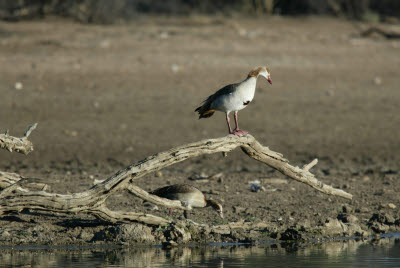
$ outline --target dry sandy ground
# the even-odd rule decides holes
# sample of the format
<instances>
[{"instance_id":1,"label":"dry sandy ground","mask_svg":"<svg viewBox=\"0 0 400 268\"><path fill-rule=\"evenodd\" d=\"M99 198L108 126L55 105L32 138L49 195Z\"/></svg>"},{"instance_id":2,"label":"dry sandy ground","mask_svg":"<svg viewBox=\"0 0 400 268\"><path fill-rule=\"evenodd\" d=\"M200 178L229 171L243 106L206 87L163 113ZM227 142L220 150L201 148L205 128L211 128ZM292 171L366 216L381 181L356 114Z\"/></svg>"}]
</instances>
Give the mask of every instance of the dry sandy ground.
<instances>
[{"instance_id":1,"label":"dry sandy ground","mask_svg":"<svg viewBox=\"0 0 400 268\"><path fill-rule=\"evenodd\" d=\"M238 150L224 158L219 154L191 159L162 171L161 176L149 175L137 183L147 190L174 183L191 183L224 205L226 220L222 221L209 209L197 210L190 215L194 221L218 224L244 220L261 226L261 231L252 236L280 238L289 229L302 233L302 237L357 235L395 231L399 229L400 184L399 179L400 141L399 137L400 115L400 41L374 37L361 39L357 37L358 31L351 22L321 18L279 18L245 20L198 17L194 18L148 18L126 25L107 26L83 25L58 19L16 23L0 22L0 125L3 130L10 129L10 134L20 136L32 122L40 122L31 136L36 151L27 156L0 151L0 170L17 172L25 176L43 178L55 193L77 192L92 187L94 179L105 179L120 169L155 153L183 144L203 139L224 136L227 132L224 116L221 112L208 119L199 120L193 111L207 96L226 84L241 81L254 66L267 65L271 70L272 86L260 77L254 102L238 114L240 125L263 144L281 153L295 165L302 165L316 157L320 161L314 172L321 181L352 193L355 199L351 202L319 193L309 187L285 178L271 169L249 158ZM1 219L0 243L64 243L117 240L117 236L107 237L96 235L102 230L113 227L78 221L85 216L75 215L73 222L47 216L22 214ZM247 229L239 234L231 228L230 232L209 231L193 234L193 241L243 241L251 236ZM122 194L109 199L110 208L151 212L129 195ZM196 183L187 179L202 174L211 175L220 172L224 174L222 182ZM248 181L261 179L267 192L250 193ZM339 225L336 233L328 233L324 228L330 224ZM166 240L159 229L150 242ZM269 178L283 178L284 184L267 183ZM395 30L400 30L400 26L380 25ZM162 209L154 214L165 216L167 210ZM173 217L181 218L181 212L176 212ZM22 89L16 89L16 83L22 83ZM21 228L29 231L21 235Z\"/></svg>"}]
</instances>

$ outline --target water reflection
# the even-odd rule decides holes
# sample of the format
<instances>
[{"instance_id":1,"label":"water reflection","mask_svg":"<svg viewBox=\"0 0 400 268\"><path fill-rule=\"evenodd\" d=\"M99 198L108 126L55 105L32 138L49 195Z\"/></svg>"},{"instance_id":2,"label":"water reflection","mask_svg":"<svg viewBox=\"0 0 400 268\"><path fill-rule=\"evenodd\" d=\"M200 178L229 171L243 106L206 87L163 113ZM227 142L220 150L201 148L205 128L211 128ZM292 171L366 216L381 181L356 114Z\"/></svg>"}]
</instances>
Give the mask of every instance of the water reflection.
<instances>
[{"instance_id":1,"label":"water reflection","mask_svg":"<svg viewBox=\"0 0 400 268\"><path fill-rule=\"evenodd\" d=\"M355 240L312 244L281 244L267 243L254 246L247 245L182 247L165 250L158 247L146 248L140 248L76 249L25 249L0 249L0 267L16 266L21 267L184 267L188 266L195 267L297 267L351 267L358 266L381 267L400 267L400 237L393 237L388 239L361 241L353 241Z\"/></svg>"}]
</instances>

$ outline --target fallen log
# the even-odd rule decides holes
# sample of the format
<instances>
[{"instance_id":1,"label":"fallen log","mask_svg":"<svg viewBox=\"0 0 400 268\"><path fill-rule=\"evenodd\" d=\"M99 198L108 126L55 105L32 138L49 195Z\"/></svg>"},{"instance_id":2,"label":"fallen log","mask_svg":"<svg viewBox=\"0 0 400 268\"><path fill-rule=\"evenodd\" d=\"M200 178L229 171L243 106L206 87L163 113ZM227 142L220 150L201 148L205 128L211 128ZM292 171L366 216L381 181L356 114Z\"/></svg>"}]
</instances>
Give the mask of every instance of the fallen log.
<instances>
[{"instance_id":1,"label":"fallen log","mask_svg":"<svg viewBox=\"0 0 400 268\"><path fill-rule=\"evenodd\" d=\"M251 135L241 136L229 135L221 138L204 140L180 146L148 157L119 171L109 178L80 193L68 194L49 193L44 190L31 190L21 187L28 179L24 178L17 180L13 183L8 179L9 186L0 191L0 215L12 212L17 212L23 209L31 209L41 211L63 213L88 213L106 222L129 222L134 221L154 225L166 225L172 221L154 215L142 213L117 211L112 211L107 208L105 202L110 195L122 190L126 190L144 200L167 207L190 210L178 201L174 201L158 197L150 194L133 184L135 180L150 173L180 162L192 157L196 157L204 154L221 153L228 153L239 146L246 155L279 171L290 178L303 183L323 193L348 199L352 199L352 195L340 189L334 188L321 182L310 172L311 168L317 164L317 159L302 167L290 165L288 160L283 158L282 154L273 151L262 145Z\"/></svg>"}]
</instances>

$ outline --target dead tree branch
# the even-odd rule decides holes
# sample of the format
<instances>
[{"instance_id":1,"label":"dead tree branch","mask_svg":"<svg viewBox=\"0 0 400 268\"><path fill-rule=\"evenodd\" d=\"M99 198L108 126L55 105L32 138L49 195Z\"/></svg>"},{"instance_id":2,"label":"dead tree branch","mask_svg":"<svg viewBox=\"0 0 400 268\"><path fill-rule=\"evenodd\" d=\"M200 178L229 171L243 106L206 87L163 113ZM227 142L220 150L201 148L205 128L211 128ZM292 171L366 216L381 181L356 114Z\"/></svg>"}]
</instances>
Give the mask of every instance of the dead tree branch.
<instances>
[{"instance_id":1,"label":"dead tree branch","mask_svg":"<svg viewBox=\"0 0 400 268\"><path fill-rule=\"evenodd\" d=\"M5 172L1 172L0 170L0 190L6 188L22 179L22 176L16 173Z\"/></svg>"},{"instance_id":2,"label":"dead tree branch","mask_svg":"<svg viewBox=\"0 0 400 268\"><path fill-rule=\"evenodd\" d=\"M363 37L368 37L375 33L380 35L386 38L387 39L399 39L400 37L400 33L388 30L386 30L376 27L372 26L365 30L360 33L360 36Z\"/></svg>"},{"instance_id":3,"label":"dead tree branch","mask_svg":"<svg viewBox=\"0 0 400 268\"><path fill-rule=\"evenodd\" d=\"M190 210L190 209L184 206L182 206L181 202L176 200L171 200L164 198L163 198L150 194L139 187L136 186L132 184L127 185L127 190L134 195L157 205L161 205L170 208L176 208L184 210Z\"/></svg>"},{"instance_id":4,"label":"dead tree branch","mask_svg":"<svg viewBox=\"0 0 400 268\"><path fill-rule=\"evenodd\" d=\"M26 155L33 151L33 145L28 139L28 138L32 131L36 128L37 124L38 123L36 123L31 126L28 129L25 133L24 136L20 138L16 137L10 136L7 130L5 134L0 134L0 148L8 150L9 152L13 152L13 151L25 154Z\"/></svg>"},{"instance_id":5,"label":"dead tree branch","mask_svg":"<svg viewBox=\"0 0 400 268\"><path fill-rule=\"evenodd\" d=\"M127 190L138 197L157 204L172 208L189 209L181 205L179 201L166 200L149 194L131 183L143 176L173 164L181 162L191 157L221 152L227 153L239 147L250 157L270 166L293 179L308 185L323 193L352 199L352 195L341 190L325 184L317 180L309 170L317 163L317 159L302 168L290 165L286 159L279 153L272 151L267 147L262 146L253 136L249 135L240 137L229 135L221 138L204 140L177 147L164 152L158 153L124 169L102 182L83 192L71 194L61 194L49 193L42 190L37 191L24 191L18 190L20 180L0 192L0 215L12 211L19 211L25 208L50 212L75 213L89 213L107 222L125 222L136 221L148 224L159 225L167 225L170 221L163 218L148 214L131 212L111 211L106 207L105 202L109 196L121 190Z\"/></svg>"}]
</instances>

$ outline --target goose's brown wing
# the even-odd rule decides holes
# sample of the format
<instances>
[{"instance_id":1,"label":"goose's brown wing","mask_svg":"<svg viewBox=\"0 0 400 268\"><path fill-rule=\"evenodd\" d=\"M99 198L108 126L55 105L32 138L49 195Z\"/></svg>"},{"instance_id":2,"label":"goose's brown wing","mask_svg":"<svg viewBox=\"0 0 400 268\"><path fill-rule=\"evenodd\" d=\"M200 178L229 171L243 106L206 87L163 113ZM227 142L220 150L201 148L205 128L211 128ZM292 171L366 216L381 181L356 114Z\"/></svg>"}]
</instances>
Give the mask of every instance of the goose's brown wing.
<instances>
[{"instance_id":1,"label":"goose's brown wing","mask_svg":"<svg viewBox=\"0 0 400 268\"><path fill-rule=\"evenodd\" d=\"M199 191L198 189L193 186L185 184L178 184L174 185L168 186L160 188L150 192L150 194L156 195L160 197L168 198L175 194L182 193L189 193Z\"/></svg>"}]
</instances>

